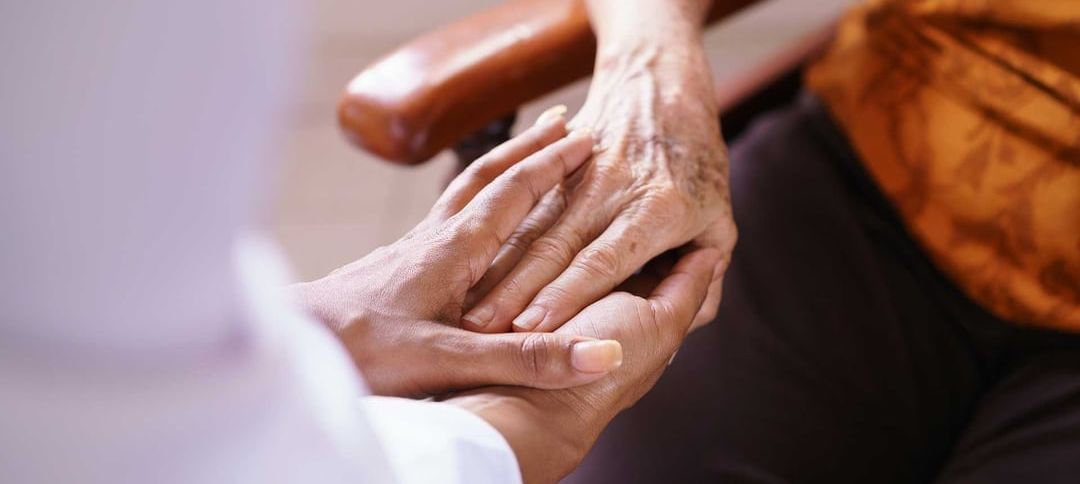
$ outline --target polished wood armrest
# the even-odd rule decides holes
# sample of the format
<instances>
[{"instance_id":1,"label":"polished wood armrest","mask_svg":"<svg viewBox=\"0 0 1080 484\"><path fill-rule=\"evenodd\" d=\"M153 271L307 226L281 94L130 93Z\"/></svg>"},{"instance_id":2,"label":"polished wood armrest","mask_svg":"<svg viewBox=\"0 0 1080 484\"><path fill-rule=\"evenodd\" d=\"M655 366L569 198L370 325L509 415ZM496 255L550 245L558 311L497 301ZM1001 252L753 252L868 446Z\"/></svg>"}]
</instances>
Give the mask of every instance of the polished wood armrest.
<instances>
[{"instance_id":1,"label":"polished wood armrest","mask_svg":"<svg viewBox=\"0 0 1080 484\"><path fill-rule=\"evenodd\" d=\"M414 164L422 162L494 120L513 112L521 105L588 75L592 70L596 45L582 0L514 0L463 19L413 40L367 67L350 82L338 105L338 120L347 137L356 145L392 162ZM720 19L757 0L717 0L710 14L710 22Z\"/></svg>"}]
</instances>

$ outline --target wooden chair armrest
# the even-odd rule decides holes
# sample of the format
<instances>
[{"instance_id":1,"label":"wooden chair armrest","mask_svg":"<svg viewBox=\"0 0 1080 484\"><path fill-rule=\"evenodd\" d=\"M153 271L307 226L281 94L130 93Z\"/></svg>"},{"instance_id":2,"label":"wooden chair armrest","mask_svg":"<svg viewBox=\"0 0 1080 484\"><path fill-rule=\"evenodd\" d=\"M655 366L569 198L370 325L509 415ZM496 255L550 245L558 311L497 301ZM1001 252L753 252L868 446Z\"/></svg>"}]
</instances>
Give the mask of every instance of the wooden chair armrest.
<instances>
[{"instance_id":1,"label":"wooden chair armrest","mask_svg":"<svg viewBox=\"0 0 1080 484\"><path fill-rule=\"evenodd\" d=\"M582 0L515 0L471 16L413 40L367 67L350 82L338 105L339 122L347 136L353 143L387 160L404 164L416 164L424 161L490 122L515 110L521 105L588 75L592 69L596 45ZM711 21L722 18L757 0L718 0L710 16Z\"/></svg>"}]
</instances>

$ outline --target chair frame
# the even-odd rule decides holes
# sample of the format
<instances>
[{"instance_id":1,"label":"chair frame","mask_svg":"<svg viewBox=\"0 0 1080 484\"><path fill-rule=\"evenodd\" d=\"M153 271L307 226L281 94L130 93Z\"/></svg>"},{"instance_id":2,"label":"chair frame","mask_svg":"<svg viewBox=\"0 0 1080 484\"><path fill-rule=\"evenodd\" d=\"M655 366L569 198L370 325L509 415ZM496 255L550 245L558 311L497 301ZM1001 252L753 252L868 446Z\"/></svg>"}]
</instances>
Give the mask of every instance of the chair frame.
<instances>
[{"instance_id":1,"label":"chair frame","mask_svg":"<svg viewBox=\"0 0 1080 484\"><path fill-rule=\"evenodd\" d=\"M590 74L597 45L582 0L515 0L467 17L404 44L367 67L349 83L338 105L338 121L347 138L359 147L393 163L410 165L424 162L446 148L452 148L463 166L509 138L519 106ZM801 72L808 62L822 52L833 36L834 22L817 28L758 65L717 86L716 93L725 140L732 140L742 133L757 114L790 103L801 88ZM716 0L708 18L709 24L725 19L758 0Z\"/></svg>"}]
</instances>

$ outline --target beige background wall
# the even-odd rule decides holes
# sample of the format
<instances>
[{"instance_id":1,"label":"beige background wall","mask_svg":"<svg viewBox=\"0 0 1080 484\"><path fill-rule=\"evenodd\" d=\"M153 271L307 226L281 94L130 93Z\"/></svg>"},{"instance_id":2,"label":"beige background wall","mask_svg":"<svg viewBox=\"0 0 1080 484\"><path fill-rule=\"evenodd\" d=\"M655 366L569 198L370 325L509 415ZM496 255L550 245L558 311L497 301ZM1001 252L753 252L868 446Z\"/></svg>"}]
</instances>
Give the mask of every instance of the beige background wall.
<instances>
[{"instance_id":1,"label":"beige background wall","mask_svg":"<svg viewBox=\"0 0 1080 484\"><path fill-rule=\"evenodd\" d=\"M312 279L398 237L420 219L436 196L452 162L446 153L420 168L395 167L379 161L349 146L338 132L333 107L344 85L360 68L410 38L472 12L499 3L494 0L396 0L392 1L344 0L311 0L312 16L310 47L302 66L303 73L294 99L290 101L288 134L282 141L282 168L277 195L270 216L270 226L293 263L298 279ZM710 31L706 39L716 78L721 82L835 15L851 0L775 0L742 14L738 19ZM519 119L528 123L547 106L565 102L573 113L583 101L588 81L583 81L525 107Z\"/></svg>"}]
</instances>

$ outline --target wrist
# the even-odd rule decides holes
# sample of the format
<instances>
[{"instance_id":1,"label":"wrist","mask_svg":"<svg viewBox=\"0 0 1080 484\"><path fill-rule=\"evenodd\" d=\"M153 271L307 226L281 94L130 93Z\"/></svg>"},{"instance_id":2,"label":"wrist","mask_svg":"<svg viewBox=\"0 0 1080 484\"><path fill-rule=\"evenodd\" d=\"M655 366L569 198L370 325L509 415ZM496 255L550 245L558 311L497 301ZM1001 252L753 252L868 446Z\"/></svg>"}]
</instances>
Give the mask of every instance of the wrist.
<instances>
[{"instance_id":1,"label":"wrist","mask_svg":"<svg viewBox=\"0 0 1080 484\"><path fill-rule=\"evenodd\" d=\"M617 51L619 45L627 42L648 43L659 46L668 46L699 42L704 28L704 22L711 0L586 0L587 11L594 31L598 40L598 52L602 55L607 52Z\"/></svg>"},{"instance_id":2,"label":"wrist","mask_svg":"<svg viewBox=\"0 0 1080 484\"><path fill-rule=\"evenodd\" d=\"M592 80L586 103L573 123L589 126L597 132L602 150L610 147L609 135L622 136L627 135L638 136L644 139L657 136L666 137L679 130L679 126L698 125L705 123L715 123L718 117L714 85L707 65L693 66L677 63L669 65L659 63L646 66L632 59L621 59L602 68L598 68Z\"/></svg>"},{"instance_id":3,"label":"wrist","mask_svg":"<svg viewBox=\"0 0 1080 484\"><path fill-rule=\"evenodd\" d=\"M589 98L604 99L612 97L612 93L640 92L641 99L652 99L659 103L657 107L674 106L684 113L687 105L694 105L706 109L709 116L715 116L715 94L711 71L703 47L699 41L661 43L646 39L610 43L605 52L598 53Z\"/></svg>"},{"instance_id":4,"label":"wrist","mask_svg":"<svg viewBox=\"0 0 1080 484\"><path fill-rule=\"evenodd\" d=\"M506 387L499 387L455 395L445 402L459 406L479 416L501 433L515 454L525 482L556 482L575 468L584 457L610 418L592 410L592 406L581 406L569 404L563 391L548 391Z\"/></svg>"},{"instance_id":5,"label":"wrist","mask_svg":"<svg viewBox=\"0 0 1080 484\"><path fill-rule=\"evenodd\" d=\"M613 64L626 59L642 58L646 54L652 55L653 63L684 58L697 51L703 51L702 32L698 29L678 29L673 31L660 31L656 32L642 31L631 31L625 34L618 32L610 33L605 36L598 36L597 42L596 67L601 69L606 65Z\"/></svg>"}]
</instances>

